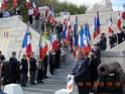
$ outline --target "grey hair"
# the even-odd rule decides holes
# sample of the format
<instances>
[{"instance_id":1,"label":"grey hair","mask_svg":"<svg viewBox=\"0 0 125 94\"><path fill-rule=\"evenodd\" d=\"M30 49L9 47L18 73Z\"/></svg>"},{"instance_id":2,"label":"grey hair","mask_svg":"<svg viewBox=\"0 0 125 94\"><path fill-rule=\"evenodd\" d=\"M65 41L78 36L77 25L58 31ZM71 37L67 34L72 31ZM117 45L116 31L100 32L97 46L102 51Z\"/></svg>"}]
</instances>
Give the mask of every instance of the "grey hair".
<instances>
[{"instance_id":1,"label":"grey hair","mask_svg":"<svg viewBox=\"0 0 125 94\"><path fill-rule=\"evenodd\" d=\"M80 51L77 51L77 55L84 55L83 51L82 50L78 50Z\"/></svg>"}]
</instances>

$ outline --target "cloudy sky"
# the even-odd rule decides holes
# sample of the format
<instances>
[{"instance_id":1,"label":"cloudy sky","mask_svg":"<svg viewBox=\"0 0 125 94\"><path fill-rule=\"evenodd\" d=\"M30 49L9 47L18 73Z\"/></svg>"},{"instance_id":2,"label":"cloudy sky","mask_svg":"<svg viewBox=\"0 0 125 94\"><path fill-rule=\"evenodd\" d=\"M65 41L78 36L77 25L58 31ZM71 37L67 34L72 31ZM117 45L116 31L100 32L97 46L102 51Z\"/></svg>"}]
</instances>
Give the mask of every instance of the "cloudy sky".
<instances>
[{"instance_id":1,"label":"cloudy sky","mask_svg":"<svg viewBox=\"0 0 125 94\"><path fill-rule=\"evenodd\" d=\"M59 0L60 2L67 1L71 2L78 5L82 5L83 3L87 5L91 5L97 2L99 3L104 0ZM125 0L111 0L113 5L113 9L116 10L118 9L118 6L121 11L123 8L123 3L125 3Z\"/></svg>"}]
</instances>

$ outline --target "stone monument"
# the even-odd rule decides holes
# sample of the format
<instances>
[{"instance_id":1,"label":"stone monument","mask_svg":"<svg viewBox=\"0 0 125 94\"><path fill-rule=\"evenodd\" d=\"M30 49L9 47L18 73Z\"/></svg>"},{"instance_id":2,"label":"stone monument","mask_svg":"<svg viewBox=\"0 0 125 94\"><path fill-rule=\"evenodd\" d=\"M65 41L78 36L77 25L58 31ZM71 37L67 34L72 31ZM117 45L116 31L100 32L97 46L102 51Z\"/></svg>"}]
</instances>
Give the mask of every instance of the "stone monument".
<instances>
[{"instance_id":1,"label":"stone monument","mask_svg":"<svg viewBox=\"0 0 125 94\"><path fill-rule=\"evenodd\" d=\"M86 13L91 13L99 11L102 12L108 11L112 11L112 4L111 0L104 0L100 3L96 3L91 6L87 9Z\"/></svg>"}]
</instances>

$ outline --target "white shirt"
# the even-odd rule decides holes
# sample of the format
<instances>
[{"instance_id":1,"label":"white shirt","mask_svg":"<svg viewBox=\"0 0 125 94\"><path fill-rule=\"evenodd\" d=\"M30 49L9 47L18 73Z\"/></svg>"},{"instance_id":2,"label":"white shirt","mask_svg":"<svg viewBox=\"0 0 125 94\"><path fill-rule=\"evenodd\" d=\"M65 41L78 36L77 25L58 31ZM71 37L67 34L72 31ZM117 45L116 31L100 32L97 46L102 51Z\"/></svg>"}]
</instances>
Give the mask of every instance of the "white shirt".
<instances>
[{"instance_id":1,"label":"white shirt","mask_svg":"<svg viewBox=\"0 0 125 94\"><path fill-rule=\"evenodd\" d=\"M34 14L33 9L29 9L28 11L28 15L33 15Z\"/></svg>"}]
</instances>

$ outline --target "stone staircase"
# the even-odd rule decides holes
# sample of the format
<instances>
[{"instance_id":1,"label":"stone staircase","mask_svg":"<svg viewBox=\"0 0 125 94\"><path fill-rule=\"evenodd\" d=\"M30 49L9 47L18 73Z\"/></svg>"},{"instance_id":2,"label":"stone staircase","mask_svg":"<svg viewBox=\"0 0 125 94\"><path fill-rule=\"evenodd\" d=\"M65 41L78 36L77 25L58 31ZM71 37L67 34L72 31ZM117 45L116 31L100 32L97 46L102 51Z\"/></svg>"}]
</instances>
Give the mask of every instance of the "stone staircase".
<instances>
[{"instance_id":1,"label":"stone staircase","mask_svg":"<svg viewBox=\"0 0 125 94\"><path fill-rule=\"evenodd\" d=\"M24 94L54 94L55 92L56 91L62 89L66 89L67 81L67 76L70 72L71 74L71 71L74 66L76 62L74 59L74 58L68 49L65 48L63 49L65 53L66 51L66 59L65 61L67 62L61 62L61 67L60 69L56 69L55 71L55 75L51 76L48 72L48 78L50 79L45 79L44 81L45 83L35 85L31 86L28 82L28 86L27 87L23 87ZM75 84L74 85L74 89L72 94L78 94L77 92L77 88Z\"/></svg>"}]
</instances>

